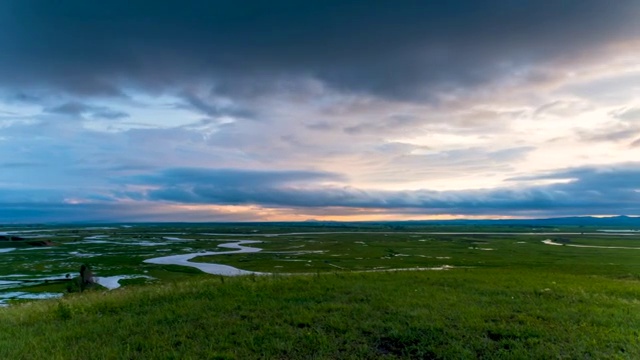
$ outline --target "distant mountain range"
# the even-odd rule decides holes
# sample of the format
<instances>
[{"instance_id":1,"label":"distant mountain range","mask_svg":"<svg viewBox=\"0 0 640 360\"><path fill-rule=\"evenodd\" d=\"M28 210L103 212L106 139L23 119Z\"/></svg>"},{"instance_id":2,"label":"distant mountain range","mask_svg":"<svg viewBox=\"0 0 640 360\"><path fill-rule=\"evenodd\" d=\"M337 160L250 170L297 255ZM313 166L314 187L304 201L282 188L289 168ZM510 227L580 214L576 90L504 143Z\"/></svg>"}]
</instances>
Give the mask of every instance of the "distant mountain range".
<instances>
[{"instance_id":1,"label":"distant mountain range","mask_svg":"<svg viewBox=\"0 0 640 360\"><path fill-rule=\"evenodd\" d=\"M373 223L419 225L473 225L532 226L590 226L613 227L619 228L621 227L640 228L640 217L620 215L622 216L602 217L583 216L577 217L567 217L534 219L465 219L447 220L424 220L402 221L370 222ZM333 223L323 221L307 220L308 223Z\"/></svg>"},{"instance_id":2,"label":"distant mountain range","mask_svg":"<svg viewBox=\"0 0 640 360\"><path fill-rule=\"evenodd\" d=\"M640 217L633 217L621 215L622 216L604 217L594 217L590 216L549 218L541 219L508 219L486 220L470 220L462 219L460 220L434 221L452 225L456 224L465 225L517 225L522 226L526 225L535 226L596 226L619 227L640 227ZM435 222L425 222L433 224ZM411 222L418 223L422 221Z\"/></svg>"}]
</instances>

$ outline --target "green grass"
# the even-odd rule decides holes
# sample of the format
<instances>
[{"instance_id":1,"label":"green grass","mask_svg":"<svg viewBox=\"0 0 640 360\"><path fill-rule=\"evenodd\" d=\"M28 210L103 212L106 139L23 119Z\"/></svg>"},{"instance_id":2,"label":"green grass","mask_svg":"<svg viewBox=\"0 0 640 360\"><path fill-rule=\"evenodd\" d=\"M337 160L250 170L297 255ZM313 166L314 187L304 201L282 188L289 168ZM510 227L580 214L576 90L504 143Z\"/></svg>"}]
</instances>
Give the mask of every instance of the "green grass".
<instances>
[{"instance_id":1,"label":"green grass","mask_svg":"<svg viewBox=\"0 0 640 360\"><path fill-rule=\"evenodd\" d=\"M350 274L342 273L307 276L278 276L211 279L123 289L107 293L101 291L69 296L62 300L41 301L0 310L0 358L51 359L157 358L162 359L260 358L323 359L348 358L522 358L627 358L640 358L640 304L637 280L613 280L606 277L560 274L543 271L513 271L509 269L459 269L446 271Z\"/></svg>"},{"instance_id":2,"label":"green grass","mask_svg":"<svg viewBox=\"0 0 640 360\"><path fill-rule=\"evenodd\" d=\"M121 280L123 288L111 291L96 289L80 294L67 294L61 300L15 301L9 308L0 308L0 359L343 359L413 358L434 359L612 359L640 359L640 250L584 248L545 245L541 241L556 236L503 234L417 234L380 228L367 228L345 234L312 234L307 231L346 231L342 228L251 226L140 227L135 229L57 229L52 235L58 247L0 253L0 279L11 280L11 273L38 276L71 273L75 276L81 263L89 262L98 276L144 274L155 279L140 278ZM245 233L290 233L298 234L252 238L264 242L251 245L263 249L260 253L201 256L196 261L221 263L274 275L231 278L207 275L192 267L147 264L142 261L155 256L221 250L217 244L250 238L229 235ZM587 233L561 237L573 244L640 247L640 237ZM1 288L0 292L64 292L65 282L42 281ZM370 270L436 267L449 264L456 268L445 271L361 272ZM79 239L105 233L113 243L86 243ZM192 240L173 243L162 236L175 236ZM163 243L155 246L135 245L141 241ZM93 256L78 257L71 252ZM278 273L301 273L292 276Z\"/></svg>"},{"instance_id":3,"label":"green grass","mask_svg":"<svg viewBox=\"0 0 640 360\"><path fill-rule=\"evenodd\" d=\"M545 235L421 235L398 233L380 234L334 234L276 237L264 239L263 243L251 245L265 250L251 254L233 254L197 257L195 261L221 263L248 270L264 272L303 273L346 271L358 271L378 269L424 267L436 267L444 265L479 268L494 267L544 268L553 271L617 276L621 274L640 274L639 250L583 248L545 245L541 241L550 237ZM640 247L640 239L636 237L620 239L612 236L579 235L570 237L572 244L615 246L622 242L631 247Z\"/></svg>"}]
</instances>

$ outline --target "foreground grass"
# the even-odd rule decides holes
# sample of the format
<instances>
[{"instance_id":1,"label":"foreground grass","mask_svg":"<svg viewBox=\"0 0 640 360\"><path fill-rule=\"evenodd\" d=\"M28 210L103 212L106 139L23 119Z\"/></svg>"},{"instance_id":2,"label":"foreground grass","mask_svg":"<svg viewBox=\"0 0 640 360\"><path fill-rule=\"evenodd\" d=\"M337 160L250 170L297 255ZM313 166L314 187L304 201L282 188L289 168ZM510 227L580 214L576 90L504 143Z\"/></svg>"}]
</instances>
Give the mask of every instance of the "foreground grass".
<instances>
[{"instance_id":1,"label":"foreground grass","mask_svg":"<svg viewBox=\"0 0 640 360\"><path fill-rule=\"evenodd\" d=\"M359 358L640 358L640 282L636 279L615 279L599 276L557 274L541 269L476 269L419 272L319 274L314 276L218 278L121 289L107 293L97 292L67 296L62 300L42 301L0 309L0 359L50 359L173 358L177 359L314 358L322 359Z\"/></svg>"}]
</instances>

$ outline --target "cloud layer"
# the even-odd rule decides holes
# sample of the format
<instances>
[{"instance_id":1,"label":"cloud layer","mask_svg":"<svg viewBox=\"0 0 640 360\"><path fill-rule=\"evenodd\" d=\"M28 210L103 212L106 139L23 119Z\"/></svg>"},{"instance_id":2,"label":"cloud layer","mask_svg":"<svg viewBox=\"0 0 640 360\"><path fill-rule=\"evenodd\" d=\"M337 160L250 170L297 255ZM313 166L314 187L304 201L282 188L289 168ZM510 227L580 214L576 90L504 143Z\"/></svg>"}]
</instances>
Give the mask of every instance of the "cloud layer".
<instances>
[{"instance_id":1,"label":"cloud layer","mask_svg":"<svg viewBox=\"0 0 640 360\"><path fill-rule=\"evenodd\" d=\"M0 221L151 220L237 220L331 218L462 216L542 216L592 214L638 214L638 159L640 147L640 7L637 1L402 1L326 1L309 3L296 1L164 1L153 5L143 1L111 1L99 4L83 1L7 0L0 8Z\"/></svg>"},{"instance_id":2,"label":"cloud layer","mask_svg":"<svg viewBox=\"0 0 640 360\"><path fill-rule=\"evenodd\" d=\"M341 215L355 215L367 210L372 213L389 212L394 214L420 216L444 214L499 216L506 214L513 216L586 215L610 214L619 212L635 214L640 211L640 163L629 163L611 167L587 167L567 169L550 173L511 179L514 185L506 188L447 191L391 191L371 190L327 184L327 180L333 181L343 178L335 174L279 171L274 172L221 169L203 169L181 168L164 170L158 173L119 179L122 185L133 186L129 191L117 191L95 202L79 202L67 201L63 204L47 201L41 203L19 202L20 197L15 194L0 194L0 198L6 205L0 216L18 221L41 215L48 220L62 221L66 218L88 220L136 221L141 218L151 220L204 220L214 218L219 221L227 220L261 220L260 216L247 210L230 214L215 208L206 208L210 204L267 209L279 209L279 213L296 212L307 214L325 214L327 208ZM527 185L534 180L554 180L559 182L543 185ZM189 205L197 206L188 212ZM55 217L51 217L53 211L58 213Z\"/></svg>"},{"instance_id":3,"label":"cloud layer","mask_svg":"<svg viewBox=\"0 0 640 360\"><path fill-rule=\"evenodd\" d=\"M315 78L336 89L359 91L397 98L439 97L441 91L461 90L494 81L496 77L532 70L527 76L544 78L544 73L536 74L534 68L540 63L588 53L613 41L635 39L639 29L635 21L640 14L637 2L624 0L612 3L598 0L550 2L528 1L406 1L400 4L394 1L377 1L366 5L359 1L326 1L315 3L281 0L264 3L256 1L168 1L153 5L140 1L112 1L98 5L79 0L58 1L55 6L40 0L10 0L0 6L3 56L0 62L0 75L6 83L22 87L50 86L63 90L85 94L119 94L121 85L129 82L151 89L189 82L201 77L207 78L217 93L241 96L268 90L298 76Z\"/></svg>"}]
</instances>

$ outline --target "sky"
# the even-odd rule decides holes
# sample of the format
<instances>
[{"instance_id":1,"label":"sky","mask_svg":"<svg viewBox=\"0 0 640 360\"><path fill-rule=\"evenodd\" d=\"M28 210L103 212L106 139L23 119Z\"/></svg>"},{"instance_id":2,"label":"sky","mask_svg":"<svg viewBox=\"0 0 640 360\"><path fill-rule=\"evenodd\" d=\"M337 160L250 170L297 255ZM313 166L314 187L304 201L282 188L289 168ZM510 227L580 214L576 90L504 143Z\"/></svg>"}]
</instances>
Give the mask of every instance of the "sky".
<instances>
[{"instance_id":1,"label":"sky","mask_svg":"<svg viewBox=\"0 0 640 360\"><path fill-rule=\"evenodd\" d=\"M636 0L510 0L390 1L330 0L316 1L198 0L161 1L7 0L0 2L0 223L78 222L211 221L397 220L471 218L531 218L590 215L640 215L640 20L640 3Z\"/></svg>"}]
</instances>

